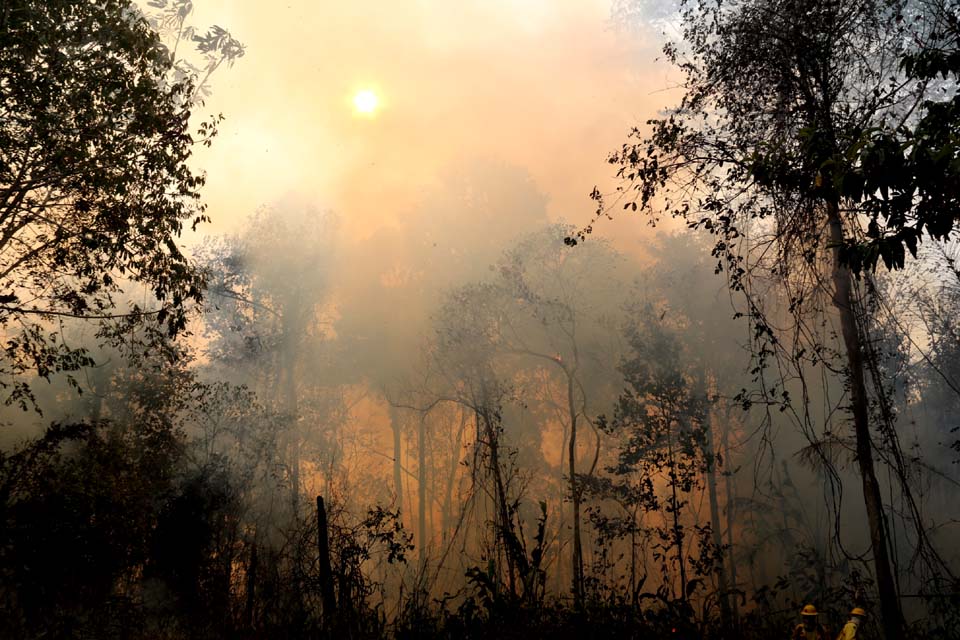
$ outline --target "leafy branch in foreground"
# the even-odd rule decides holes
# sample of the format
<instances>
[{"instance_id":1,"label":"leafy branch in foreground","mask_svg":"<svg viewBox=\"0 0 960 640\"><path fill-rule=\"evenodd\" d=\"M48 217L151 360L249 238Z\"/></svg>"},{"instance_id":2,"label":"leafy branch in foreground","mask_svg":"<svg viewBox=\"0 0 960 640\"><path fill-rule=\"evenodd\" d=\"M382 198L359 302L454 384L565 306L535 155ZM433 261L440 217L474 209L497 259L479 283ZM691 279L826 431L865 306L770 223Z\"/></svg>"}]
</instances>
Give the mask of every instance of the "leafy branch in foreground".
<instances>
[{"instance_id":1,"label":"leafy branch in foreground","mask_svg":"<svg viewBox=\"0 0 960 640\"><path fill-rule=\"evenodd\" d=\"M89 320L104 323L131 318L154 318L171 337L185 329L188 304L202 300L203 280L177 243L185 224L197 224L207 219L199 196L205 177L187 166L196 140L206 143L216 132L217 118L202 125L197 140L189 129L196 88L207 80L185 71L158 33L130 0L111 0L95 3L73 0L11 0L0 12L0 145L0 323L7 341L0 367L8 402L29 403L29 391L21 377L32 373L45 378L58 371L74 371L90 363L86 351L64 339L63 319ZM242 56L242 45L219 35L209 43L207 54L220 62ZM129 293L145 289L156 303L130 306L128 314L119 305Z\"/></svg>"}]
</instances>

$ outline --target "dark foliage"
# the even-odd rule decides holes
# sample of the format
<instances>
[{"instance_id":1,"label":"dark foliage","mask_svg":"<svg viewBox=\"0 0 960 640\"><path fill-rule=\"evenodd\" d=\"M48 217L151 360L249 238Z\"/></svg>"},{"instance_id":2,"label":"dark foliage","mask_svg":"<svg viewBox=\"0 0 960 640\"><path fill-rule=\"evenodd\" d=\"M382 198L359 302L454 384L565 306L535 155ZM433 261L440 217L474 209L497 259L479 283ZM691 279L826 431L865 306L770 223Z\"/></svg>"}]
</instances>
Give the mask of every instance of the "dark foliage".
<instances>
[{"instance_id":1,"label":"dark foliage","mask_svg":"<svg viewBox=\"0 0 960 640\"><path fill-rule=\"evenodd\" d=\"M44 378L58 371L74 371L90 363L84 349L68 345L59 331L51 329L50 319L76 318L103 321L150 318L172 335L184 329L187 302L201 300L201 280L176 242L185 224L205 219L198 195L204 178L187 166L195 140L188 129L193 88L192 76L174 73L174 60L136 7L128 0L93 3L79 0L13 0L0 7L0 217L0 322L8 336L0 369L7 377L32 372ZM157 301L151 308L115 309L123 290L133 287L147 289ZM29 389L13 379L5 382L9 401L30 404ZM200 136L208 140L216 128L207 123Z\"/></svg>"}]
</instances>

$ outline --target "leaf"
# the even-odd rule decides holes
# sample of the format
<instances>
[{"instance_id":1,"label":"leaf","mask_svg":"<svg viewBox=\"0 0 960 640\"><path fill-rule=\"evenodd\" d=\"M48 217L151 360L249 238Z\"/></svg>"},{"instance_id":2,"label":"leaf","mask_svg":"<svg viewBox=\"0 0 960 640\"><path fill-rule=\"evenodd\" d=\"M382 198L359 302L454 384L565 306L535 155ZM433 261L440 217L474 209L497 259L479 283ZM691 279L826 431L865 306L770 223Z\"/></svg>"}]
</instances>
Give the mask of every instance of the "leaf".
<instances>
[{"instance_id":1,"label":"leaf","mask_svg":"<svg viewBox=\"0 0 960 640\"><path fill-rule=\"evenodd\" d=\"M903 235L903 240L910 252L913 258L917 259L918 241L918 235L911 230Z\"/></svg>"}]
</instances>

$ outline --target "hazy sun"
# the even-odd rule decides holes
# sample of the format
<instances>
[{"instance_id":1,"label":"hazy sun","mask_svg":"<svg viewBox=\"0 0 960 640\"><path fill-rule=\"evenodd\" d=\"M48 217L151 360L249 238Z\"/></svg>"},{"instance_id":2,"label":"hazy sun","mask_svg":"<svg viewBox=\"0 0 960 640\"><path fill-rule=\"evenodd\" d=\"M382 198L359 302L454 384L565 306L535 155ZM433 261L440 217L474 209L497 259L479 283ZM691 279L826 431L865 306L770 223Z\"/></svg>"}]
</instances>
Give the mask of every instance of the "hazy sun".
<instances>
[{"instance_id":1,"label":"hazy sun","mask_svg":"<svg viewBox=\"0 0 960 640\"><path fill-rule=\"evenodd\" d=\"M377 95L372 90L363 90L354 95L353 102L356 110L362 114L371 114L377 109L379 102Z\"/></svg>"}]
</instances>

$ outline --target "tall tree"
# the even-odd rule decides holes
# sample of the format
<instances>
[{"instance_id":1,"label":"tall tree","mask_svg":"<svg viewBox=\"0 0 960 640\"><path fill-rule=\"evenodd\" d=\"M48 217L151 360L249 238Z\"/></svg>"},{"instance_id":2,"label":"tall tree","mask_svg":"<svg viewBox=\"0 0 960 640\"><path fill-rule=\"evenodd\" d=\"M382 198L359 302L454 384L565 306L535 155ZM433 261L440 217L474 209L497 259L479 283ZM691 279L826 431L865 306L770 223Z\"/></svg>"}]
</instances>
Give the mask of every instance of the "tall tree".
<instances>
[{"instance_id":1,"label":"tall tree","mask_svg":"<svg viewBox=\"0 0 960 640\"><path fill-rule=\"evenodd\" d=\"M13 0L0 7L0 193L0 320L7 336L0 367L7 399L29 407L32 397L22 374L33 373L45 378L58 371L74 371L91 362L84 348L67 343L55 321L73 318L105 322L153 317L172 335L184 328L186 303L201 299L202 280L176 242L185 224L203 221L205 211L199 199L204 177L188 165L195 140L189 126L196 77L175 68L173 55L131 0L110 0L94 3L77 0ZM148 308L115 309L118 294L130 287L148 289L157 301ZM205 143L215 131L215 121L201 125L200 138ZM237 43L234 58L243 53Z\"/></svg>"},{"instance_id":2,"label":"tall tree","mask_svg":"<svg viewBox=\"0 0 960 640\"><path fill-rule=\"evenodd\" d=\"M468 406L488 406L478 414L488 426L499 425L505 400L516 404L522 396L524 409L541 410L541 424L554 419L563 432L558 472L566 471L563 493L571 502L570 586L576 608L583 604L585 583L582 532L583 479L593 474L599 459L600 435L593 422L597 407L615 396L620 377L612 363L616 361L618 319L622 311L618 294L625 290L631 268L627 260L600 242L584 250L571 250L562 240L571 230L563 225L551 225L522 239L502 256L489 280L454 289L438 313L437 370L443 372L448 396L463 396L464 384L449 381L467 379L482 392L474 391ZM543 433L527 434L526 455L538 456ZM514 441L524 437L518 425L503 421ZM499 426L485 434L490 442L500 446ZM510 525L509 510L503 510L501 521ZM534 381L535 389L524 388L525 381ZM589 437L583 438L583 429L588 429Z\"/></svg>"},{"instance_id":3,"label":"tall tree","mask_svg":"<svg viewBox=\"0 0 960 640\"><path fill-rule=\"evenodd\" d=\"M690 361L683 352L683 345L676 334L662 325L650 305L635 312L636 321L626 329L631 352L621 365L626 385L616 404L613 420L601 422L605 430L618 437L620 444L616 463L608 469L617 480L597 484L598 493L627 497L644 512L661 512L665 525L655 528L659 541L656 556L660 559L664 582L663 590L672 594L684 615L689 615L690 596L702 578L692 579L692 559L688 556L690 519L686 517L694 491L703 491L703 479L709 480L713 453L707 446L709 435L709 408L703 376L691 376L683 364Z\"/></svg>"},{"instance_id":4,"label":"tall tree","mask_svg":"<svg viewBox=\"0 0 960 640\"><path fill-rule=\"evenodd\" d=\"M891 560L883 502L875 469L869 410L864 325L855 275L882 258L887 267L903 267L905 248L913 252L924 233L943 239L956 224L957 113L954 105L938 98L932 71L956 75L956 12L950 1L834 0L810 3L798 0L696 0L680 4L684 43L667 45L664 52L685 73L684 98L666 117L650 122L650 133L639 132L611 160L626 183L618 189L632 195L625 207L650 211L661 206L693 227L708 229L718 236L714 250L734 289L750 293L752 278L765 270L780 280L812 275L809 296L828 298L839 318L853 427L886 637L902 638L903 620ZM812 304L802 296L791 299L791 312ZM774 329L758 318L758 330L776 340Z\"/></svg>"},{"instance_id":5,"label":"tall tree","mask_svg":"<svg viewBox=\"0 0 960 640\"><path fill-rule=\"evenodd\" d=\"M548 382L556 382L562 390L558 410L567 436L565 452L571 508L572 539L571 556L571 590L576 608L583 604L585 582L582 525L583 478L592 476L597 466L600 448L600 435L594 424L596 405L603 400L604 390L611 398L620 379L610 364L616 357L612 330L621 312L619 293L623 291L628 278L627 261L608 246L599 242L582 251L571 251L562 241L570 230L565 225L552 225L521 240L500 260L495 285L500 291L501 301L496 349L504 356L517 358L521 366L545 369ZM585 447L588 451L586 468L580 467ZM592 431L584 448L583 428Z\"/></svg>"},{"instance_id":6,"label":"tall tree","mask_svg":"<svg viewBox=\"0 0 960 640\"><path fill-rule=\"evenodd\" d=\"M359 377L386 396L400 382L410 361L415 360L421 332L429 325L428 312L439 303L441 293L453 285L481 277L503 248L519 234L527 232L546 221L545 200L525 170L501 163L476 159L445 168L439 184L428 191L398 229L384 229L346 250L358 252L344 261L351 266L340 274L340 286L351 293L339 300L337 334L343 344L342 380L356 383ZM390 413L393 447L393 485L398 507L403 505L403 449L404 413L391 406Z\"/></svg>"},{"instance_id":7,"label":"tall tree","mask_svg":"<svg viewBox=\"0 0 960 640\"><path fill-rule=\"evenodd\" d=\"M510 451L504 437L503 418L504 405L512 399L513 391L501 368L497 367L496 352L491 346L496 340L498 290L484 283L462 287L450 292L445 303L437 310L434 325L436 337L430 351L428 365L437 397L461 405L472 416L475 429L471 458L464 462L470 465L472 489L481 489L490 497L494 535L491 568L498 580L502 572L497 566L502 558L507 569L503 572L509 595L513 598L520 594L525 575L526 558L517 529L516 509L519 503L516 486L516 475L510 460Z\"/></svg>"},{"instance_id":8,"label":"tall tree","mask_svg":"<svg viewBox=\"0 0 960 640\"><path fill-rule=\"evenodd\" d=\"M327 409L339 407L337 395L324 386L325 378L319 374L326 363L328 330L330 325L328 311L331 270L339 223L335 215L290 199L256 212L245 233L208 244L200 255L207 266L211 304L205 319L212 363L224 377L250 385L265 401L287 416L288 474L292 514L298 515L301 504L301 447L306 438L329 440L319 426L333 423Z\"/></svg>"}]
</instances>

